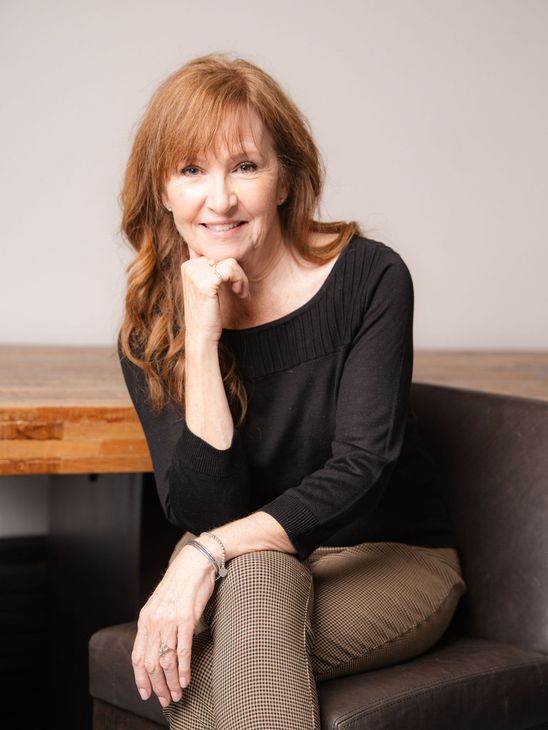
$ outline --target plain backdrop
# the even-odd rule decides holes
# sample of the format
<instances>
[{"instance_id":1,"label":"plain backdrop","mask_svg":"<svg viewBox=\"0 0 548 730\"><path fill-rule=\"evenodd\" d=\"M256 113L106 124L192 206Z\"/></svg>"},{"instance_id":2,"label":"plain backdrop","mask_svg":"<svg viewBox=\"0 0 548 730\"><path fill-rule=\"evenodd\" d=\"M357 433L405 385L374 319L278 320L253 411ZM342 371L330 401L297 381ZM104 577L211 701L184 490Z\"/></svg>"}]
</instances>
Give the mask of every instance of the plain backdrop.
<instances>
[{"instance_id":1,"label":"plain backdrop","mask_svg":"<svg viewBox=\"0 0 548 730\"><path fill-rule=\"evenodd\" d=\"M368 235L395 248L409 265L415 285L415 348L544 349L548 346L548 172L548 0L279 0L275 2L195 0L2 0L0 7L0 170L0 203L2 259L0 270L0 343L114 344L121 318L127 266L133 254L119 233L119 189L135 126L156 86L172 71L195 56L215 51L235 53L260 65L281 83L308 117L328 170L321 219L356 219ZM0 486L0 534L8 532L21 513L17 495L21 484L5 478ZM48 529L36 519L19 521L17 531Z\"/></svg>"}]
</instances>

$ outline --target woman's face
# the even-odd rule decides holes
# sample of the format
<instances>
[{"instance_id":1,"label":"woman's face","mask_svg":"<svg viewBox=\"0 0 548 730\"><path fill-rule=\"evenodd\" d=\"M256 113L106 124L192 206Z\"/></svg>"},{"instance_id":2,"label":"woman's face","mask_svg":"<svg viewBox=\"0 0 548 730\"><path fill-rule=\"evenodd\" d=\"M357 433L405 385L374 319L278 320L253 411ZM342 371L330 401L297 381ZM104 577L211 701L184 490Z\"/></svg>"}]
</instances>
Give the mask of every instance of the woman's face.
<instances>
[{"instance_id":1,"label":"woman's face","mask_svg":"<svg viewBox=\"0 0 548 730\"><path fill-rule=\"evenodd\" d=\"M189 248L191 255L205 256L216 261L229 257L242 261L259 259L281 240L281 232L277 209L287 192L281 181L280 168L270 135L255 113L246 118L242 129L245 153L231 151L224 145L205 159L186 160L167 181L163 198L164 206L171 209L175 225Z\"/></svg>"}]
</instances>

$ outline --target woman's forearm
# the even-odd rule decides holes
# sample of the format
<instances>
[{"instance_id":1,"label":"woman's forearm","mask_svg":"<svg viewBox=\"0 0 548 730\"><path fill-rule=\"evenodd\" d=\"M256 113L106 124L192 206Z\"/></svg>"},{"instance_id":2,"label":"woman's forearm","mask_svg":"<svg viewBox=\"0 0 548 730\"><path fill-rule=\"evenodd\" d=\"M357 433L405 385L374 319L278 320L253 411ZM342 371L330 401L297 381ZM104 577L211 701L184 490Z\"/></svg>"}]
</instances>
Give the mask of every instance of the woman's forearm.
<instances>
[{"instance_id":1,"label":"woman's forearm","mask_svg":"<svg viewBox=\"0 0 548 730\"><path fill-rule=\"evenodd\" d=\"M260 510L245 517L215 528L209 531L219 537L225 547L225 560L229 560L242 554L263 550L274 550L289 553L297 553L284 529L277 520L267 513ZM216 558L219 563L222 555L219 543L213 538L207 535L198 538ZM194 551L192 546L184 547Z\"/></svg>"},{"instance_id":2,"label":"woman's forearm","mask_svg":"<svg viewBox=\"0 0 548 730\"><path fill-rule=\"evenodd\" d=\"M234 426L221 376L217 345L209 343L192 342L186 341L185 404L187 425L192 432L218 449L228 449L232 442ZM217 527L212 530L223 542L225 549L225 560L250 552L269 549L290 553L296 552L285 531L278 521L265 512L258 511L245 517ZM217 559L221 558L220 546L217 541L208 536L200 538Z\"/></svg>"},{"instance_id":3,"label":"woman's forearm","mask_svg":"<svg viewBox=\"0 0 548 730\"><path fill-rule=\"evenodd\" d=\"M233 439L234 425L223 383L218 354L218 347L216 343L191 340L187 339L185 353L185 416L188 427L192 432L217 449L225 450L229 448Z\"/></svg>"}]
</instances>

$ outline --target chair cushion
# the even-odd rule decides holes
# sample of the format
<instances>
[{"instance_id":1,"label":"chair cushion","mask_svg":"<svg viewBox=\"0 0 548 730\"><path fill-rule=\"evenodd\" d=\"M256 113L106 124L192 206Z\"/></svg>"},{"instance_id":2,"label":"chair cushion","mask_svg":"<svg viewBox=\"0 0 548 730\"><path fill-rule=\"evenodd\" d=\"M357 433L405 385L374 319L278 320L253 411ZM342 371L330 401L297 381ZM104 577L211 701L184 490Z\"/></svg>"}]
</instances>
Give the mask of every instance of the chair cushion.
<instances>
[{"instance_id":1,"label":"chair cushion","mask_svg":"<svg viewBox=\"0 0 548 730\"><path fill-rule=\"evenodd\" d=\"M327 681L318 686L322 728L332 730L400 730L407 727L416 730L431 730L438 727L447 730L522 730L548 722L548 656L510 645L464 636L452 636L443 639L427 653L402 663L361 674Z\"/></svg>"},{"instance_id":2,"label":"chair cushion","mask_svg":"<svg viewBox=\"0 0 548 730\"><path fill-rule=\"evenodd\" d=\"M400 730L405 727L421 730L442 727L446 730L490 730L513 730L532 727L548 721L548 656L509 645L470 637L450 635L444 638L426 654L396 665L319 683L318 691L323 730ZM132 622L104 628L90 638L90 692L92 696L167 727L158 699L154 695L146 702L142 702L135 685L131 661L131 654L137 623Z\"/></svg>"}]
</instances>

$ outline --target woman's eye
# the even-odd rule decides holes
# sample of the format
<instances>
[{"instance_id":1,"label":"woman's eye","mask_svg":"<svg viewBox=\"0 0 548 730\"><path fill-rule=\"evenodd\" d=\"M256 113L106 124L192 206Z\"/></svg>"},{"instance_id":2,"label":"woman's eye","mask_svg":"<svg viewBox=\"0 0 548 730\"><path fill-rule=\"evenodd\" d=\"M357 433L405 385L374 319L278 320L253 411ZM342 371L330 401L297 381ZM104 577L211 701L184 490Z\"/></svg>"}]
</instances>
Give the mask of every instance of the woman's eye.
<instances>
[{"instance_id":1,"label":"woman's eye","mask_svg":"<svg viewBox=\"0 0 548 730\"><path fill-rule=\"evenodd\" d=\"M186 166L181 169L180 174L184 176L191 177L195 177L200 173L200 168L193 166ZM244 162L239 165L237 169L245 173L253 172L257 170L257 166L256 163L248 162Z\"/></svg>"},{"instance_id":2,"label":"woman's eye","mask_svg":"<svg viewBox=\"0 0 548 730\"><path fill-rule=\"evenodd\" d=\"M253 172L257 170L257 165L254 163L250 162L240 163L239 168L244 172Z\"/></svg>"}]
</instances>

